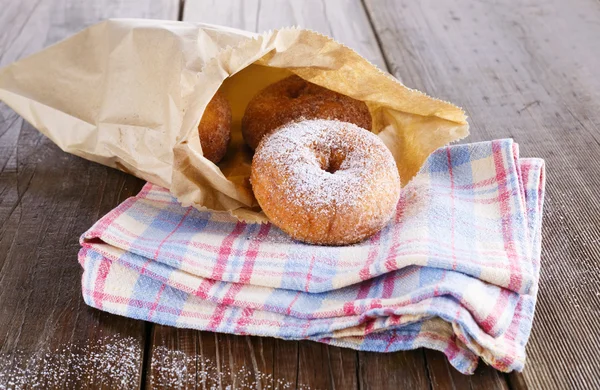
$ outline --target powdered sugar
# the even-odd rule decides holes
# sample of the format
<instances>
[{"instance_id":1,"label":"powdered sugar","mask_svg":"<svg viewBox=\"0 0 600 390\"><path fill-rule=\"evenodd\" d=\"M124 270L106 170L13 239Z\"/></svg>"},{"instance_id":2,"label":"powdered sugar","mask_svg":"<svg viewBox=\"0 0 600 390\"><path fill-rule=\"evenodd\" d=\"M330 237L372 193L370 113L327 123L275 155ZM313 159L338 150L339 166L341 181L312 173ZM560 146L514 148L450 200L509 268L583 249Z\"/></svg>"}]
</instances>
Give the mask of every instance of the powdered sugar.
<instances>
[{"instance_id":1,"label":"powdered sugar","mask_svg":"<svg viewBox=\"0 0 600 390\"><path fill-rule=\"evenodd\" d=\"M143 352L138 339L131 337L112 336L99 339L83 346L67 344L52 350L40 350L32 355L21 351L0 355L0 389L49 388L80 388L93 385L94 388L129 389L139 387ZM260 389L294 389L310 390L307 386L273 378L271 374L263 373L255 368L221 366L210 359L200 356L189 355L160 346L152 350L152 364L148 372L150 384L155 388L184 388L220 389L237 388Z\"/></svg>"},{"instance_id":2,"label":"powdered sugar","mask_svg":"<svg viewBox=\"0 0 600 390\"><path fill-rule=\"evenodd\" d=\"M393 158L380 139L373 134L354 125L338 121L322 120L308 120L289 124L267 138L257 152L257 159L270 161L280 169L285 179L281 186L285 194L290 200L310 209L334 203L339 206L347 205L354 206L363 203L374 191L378 180L397 171Z\"/></svg>"},{"instance_id":3,"label":"powdered sugar","mask_svg":"<svg viewBox=\"0 0 600 390\"><path fill-rule=\"evenodd\" d=\"M0 389L45 388L74 388L93 383L95 387L105 386L114 389L128 389L137 387L141 368L139 363L143 354L138 340L132 337L119 337L115 336L100 339L89 345L79 346L72 344L66 344L53 350L39 350L32 356L22 351L16 351L9 355L0 355Z\"/></svg>"},{"instance_id":4,"label":"powdered sugar","mask_svg":"<svg viewBox=\"0 0 600 390\"><path fill-rule=\"evenodd\" d=\"M150 380L151 388L182 388L195 387L203 389L260 389L264 390L289 389L310 390L307 386L280 379L276 379L270 374L263 373L256 368L242 367L228 367L201 356L188 355L181 351L171 350L165 347L161 346L154 349L152 353L152 360L155 364Z\"/></svg>"},{"instance_id":5,"label":"powdered sugar","mask_svg":"<svg viewBox=\"0 0 600 390\"><path fill-rule=\"evenodd\" d=\"M294 236L294 227L285 228L290 212L304 215L309 224L299 230L322 229L327 238L313 240L297 233L296 238L314 242L335 243L350 243L365 237L364 232L373 233L384 225L393 213L399 197L400 181L396 165L391 153L376 135L350 123L328 120L305 120L288 124L263 139L255 154L252 166L252 183L255 194L264 211L274 223ZM332 238L332 225L337 225L346 232L346 238Z\"/></svg>"}]
</instances>

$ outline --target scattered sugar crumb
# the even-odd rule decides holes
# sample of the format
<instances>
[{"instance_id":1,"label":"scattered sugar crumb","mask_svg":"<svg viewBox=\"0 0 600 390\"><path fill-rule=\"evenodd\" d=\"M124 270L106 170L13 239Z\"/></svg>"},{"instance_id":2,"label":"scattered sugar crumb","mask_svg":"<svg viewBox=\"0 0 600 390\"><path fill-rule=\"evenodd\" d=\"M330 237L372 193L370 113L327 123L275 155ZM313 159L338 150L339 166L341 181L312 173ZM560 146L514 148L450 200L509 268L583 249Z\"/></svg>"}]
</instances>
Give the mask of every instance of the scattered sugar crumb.
<instances>
[{"instance_id":1,"label":"scattered sugar crumb","mask_svg":"<svg viewBox=\"0 0 600 390\"><path fill-rule=\"evenodd\" d=\"M39 350L33 356L22 351L17 351L9 355L5 354L0 355L0 389L44 388L73 388L92 383L98 387L107 386L113 389L129 389L137 386L140 360L142 353L138 340L132 337L122 337L115 336L97 340L94 345L79 346L72 344L66 344L53 350Z\"/></svg>"},{"instance_id":2,"label":"scattered sugar crumb","mask_svg":"<svg viewBox=\"0 0 600 390\"><path fill-rule=\"evenodd\" d=\"M152 353L152 360L159 363L150 375L150 381L151 387L162 388L187 388L196 385L200 388L209 390L234 389L240 388L245 389L278 390L292 389L311 390L308 386L291 382L281 379L274 379L273 376L245 366L232 368L227 366L222 366L209 359L199 356L188 356L184 352L173 350L161 346L154 349ZM223 382L232 383L227 386Z\"/></svg>"},{"instance_id":3,"label":"scattered sugar crumb","mask_svg":"<svg viewBox=\"0 0 600 390\"><path fill-rule=\"evenodd\" d=\"M52 350L47 349L38 351L32 355L19 350L9 354L0 354L0 390L13 389L79 388L89 385L114 389L130 389L139 387L140 362L143 353L138 340L132 337L111 336L99 339L93 344L84 346L66 344ZM154 367L149 379L153 387L164 388L173 388L198 387L204 389L232 389L236 388L270 390L300 389L309 390L308 386L292 383L244 366L232 370L232 367L221 367L211 360L200 356L188 356L180 351L174 351L162 346L153 350L153 361L158 363Z\"/></svg>"}]
</instances>

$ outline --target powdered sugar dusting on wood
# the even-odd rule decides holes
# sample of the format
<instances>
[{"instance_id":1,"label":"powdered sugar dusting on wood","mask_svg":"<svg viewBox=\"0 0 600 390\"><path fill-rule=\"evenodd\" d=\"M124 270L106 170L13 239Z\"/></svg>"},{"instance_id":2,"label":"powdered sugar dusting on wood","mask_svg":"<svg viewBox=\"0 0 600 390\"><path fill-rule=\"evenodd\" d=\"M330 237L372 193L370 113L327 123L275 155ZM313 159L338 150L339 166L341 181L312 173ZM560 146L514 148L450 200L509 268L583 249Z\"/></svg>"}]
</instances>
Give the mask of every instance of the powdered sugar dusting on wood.
<instances>
[{"instance_id":1,"label":"powdered sugar dusting on wood","mask_svg":"<svg viewBox=\"0 0 600 390\"><path fill-rule=\"evenodd\" d=\"M272 374L264 373L254 368L245 366L235 367L228 367L224 365L220 365L210 359L200 356L188 355L182 351L172 350L163 346L154 349L152 353L152 359L154 363L153 372L149 380L152 388L186 388L195 387L203 389L247 389L280 390L290 389L309 390L308 386L274 378Z\"/></svg>"},{"instance_id":2,"label":"powdered sugar dusting on wood","mask_svg":"<svg viewBox=\"0 0 600 390\"><path fill-rule=\"evenodd\" d=\"M17 350L9 354L0 354L0 389L13 389L80 388L91 385L95 388L127 389L138 388L141 377L143 351L139 340L133 337L111 336L92 341L87 345L65 344L55 349L40 350L32 354ZM237 388L252 389L295 389L310 390L307 386L275 378L271 375L248 367L228 367L222 366L203 356L188 355L183 352L160 346L152 350L152 372L148 380L153 388L188 388L217 389Z\"/></svg>"},{"instance_id":3,"label":"powdered sugar dusting on wood","mask_svg":"<svg viewBox=\"0 0 600 390\"><path fill-rule=\"evenodd\" d=\"M92 384L96 387L106 386L115 389L128 389L137 387L141 370L140 363L143 352L138 339L131 337L113 337L99 339L88 345L80 346L72 344L66 344L53 350L40 350L31 355L21 351L16 351L10 354L0 355L0 389L47 388L74 388L81 387L85 384Z\"/></svg>"}]
</instances>

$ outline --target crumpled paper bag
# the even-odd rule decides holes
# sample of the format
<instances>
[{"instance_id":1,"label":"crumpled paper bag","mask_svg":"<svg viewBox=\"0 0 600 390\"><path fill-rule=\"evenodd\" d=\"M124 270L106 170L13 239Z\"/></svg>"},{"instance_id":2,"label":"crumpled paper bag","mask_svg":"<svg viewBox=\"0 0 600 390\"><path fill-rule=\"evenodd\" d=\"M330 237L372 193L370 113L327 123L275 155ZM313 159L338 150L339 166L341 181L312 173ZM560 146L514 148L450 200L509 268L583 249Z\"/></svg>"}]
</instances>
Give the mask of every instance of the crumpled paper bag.
<instances>
[{"instance_id":1,"label":"crumpled paper bag","mask_svg":"<svg viewBox=\"0 0 600 390\"><path fill-rule=\"evenodd\" d=\"M240 127L245 106L254 94L271 83L293 74L324 87L366 102L373 116L373 131L380 136L395 157L403 185L414 176L432 151L469 134L465 114L460 108L406 87L390 75L381 71L354 51L330 38L309 30L289 28L258 34L220 26L185 22L129 19L116 19L102 22L40 52L0 69L0 98L66 152L128 172L140 178L169 189L183 205L229 212L245 221L264 222L268 220L253 197L249 177L252 153L243 143ZM206 106L220 87L233 107L232 141L225 158L218 166L203 157L197 127Z\"/></svg>"}]
</instances>

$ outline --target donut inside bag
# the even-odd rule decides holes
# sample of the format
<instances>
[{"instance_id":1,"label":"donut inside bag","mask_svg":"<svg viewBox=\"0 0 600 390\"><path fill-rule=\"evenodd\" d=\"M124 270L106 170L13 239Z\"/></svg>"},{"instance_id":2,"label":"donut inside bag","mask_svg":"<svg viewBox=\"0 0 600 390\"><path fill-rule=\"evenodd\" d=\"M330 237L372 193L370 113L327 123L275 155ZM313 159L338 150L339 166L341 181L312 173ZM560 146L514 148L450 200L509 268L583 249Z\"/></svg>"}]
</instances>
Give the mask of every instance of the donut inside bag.
<instances>
[{"instance_id":1,"label":"donut inside bag","mask_svg":"<svg viewBox=\"0 0 600 390\"><path fill-rule=\"evenodd\" d=\"M372 118L371 129L384 143L393 155L403 186L415 175L432 151L469 134L465 114L460 108L406 87L390 75L381 71L351 49L330 38L312 31L296 28L285 28L258 34L224 27L193 23L135 19L118 19L105 21L0 70L0 98L66 152L125 171L145 180L169 189L183 206L229 212L241 220L252 222L268 222L256 200L249 182L252 153L243 141L241 126L244 110L254 95L269 85L291 75L296 75L308 82L365 104ZM222 161L208 153L209 140L201 140L201 118L209 113L209 103L220 89L231 106L231 142Z\"/></svg>"},{"instance_id":2,"label":"donut inside bag","mask_svg":"<svg viewBox=\"0 0 600 390\"><path fill-rule=\"evenodd\" d=\"M205 66L197 82L198 86L183 122L183 136L174 149L174 163L172 192L183 205L193 205L197 208L228 211L239 219L248 222L269 222L253 192L250 180L253 149L244 142L244 113L255 96L279 81L292 76L302 86L297 89L291 87L287 99L293 101L311 98L313 90L323 89L333 96L342 96L345 100L337 110L344 114L352 111L350 102L358 102L365 117L370 119L359 121L358 126L369 128L383 142L393 157L402 185L406 184L418 171L431 152L468 134L468 125L463 111L452 104L431 98L418 91L407 88L390 75L381 71L355 52L330 38L311 31L292 28L270 32L223 51ZM212 97L217 90L222 91L231 105L231 143L223 160L216 166L202 155L199 139L184 129L198 125L198 116L203 110L202 100ZM317 110L301 116L357 122L342 115L320 115ZM263 108L263 117L279 118L284 116L281 109ZM250 144L255 147L262 134L270 131L262 129Z\"/></svg>"},{"instance_id":3,"label":"donut inside bag","mask_svg":"<svg viewBox=\"0 0 600 390\"><path fill-rule=\"evenodd\" d=\"M392 154L378 137L370 133L372 118L365 103L306 81L295 74L270 85L259 92L248 103L242 119L242 134L249 147L255 150L251 168L251 182L254 195L269 220L296 240L323 245L344 245L359 242L379 231L389 220L394 213L400 192L400 179Z\"/></svg>"},{"instance_id":4,"label":"donut inside bag","mask_svg":"<svg viewBox=\"0 0 600 390\"><path fill-rule=\"evenodd\" d=\"M220 162L227 152L231 136L231 108L228 101L221 91L217 91L207 106L205 110L198 126L198 130L203 153L204 157L216 164Z\"/></svg>"},{"instance_id":5,"label":"donut inside bag","mask_svg":"<svg viewBox=\"0 0 600 390\"><path fill-rule=\"evenodd\" d=\"M367 105L363 102L309 82L296 75L293 75L270 85L255 95L246 107L242 121L242 133L246 142L252 149L256 149L261 139L274 130L290 122L302 119L332 119L352 123L362 128L370 131L372 126L372 118Z\"/></svg>"}]
</instances>

